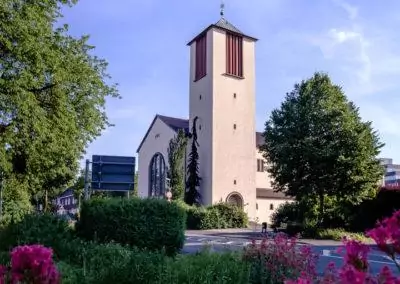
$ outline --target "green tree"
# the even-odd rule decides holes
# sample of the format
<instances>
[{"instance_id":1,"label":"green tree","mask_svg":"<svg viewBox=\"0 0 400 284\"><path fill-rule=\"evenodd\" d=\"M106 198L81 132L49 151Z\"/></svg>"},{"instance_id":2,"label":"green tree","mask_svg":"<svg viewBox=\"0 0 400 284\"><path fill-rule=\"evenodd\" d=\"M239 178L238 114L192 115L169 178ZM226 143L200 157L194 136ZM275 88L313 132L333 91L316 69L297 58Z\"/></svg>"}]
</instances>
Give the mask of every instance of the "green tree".
<instances>
[{"instance_id":1,"label":"green tree","mask_svg":"<svg viewBox=\"0 0 400 284\"><path fill-rule=\"evenodd\" d=\"M172 194L172 198L175 200L183 200L185 191L185 167L184 163L185 155L185 151L187 144L187 138L185 133L183 130L179 130L176 136L170 140L168 150L169 173L170 183Z\"/></svg>"},{"instance_id":2,"label":"green tree","mask_svg":"<svg viewBox=\"0 0 400 284\"><path fill-rule=\"evenodd\" d=\"M374 196L377 188L378 181L382 176L383 170L379 163L377 156L383 146L377 134L372 128L370 122L363 122L360 117L358 108L348 100L340 87L332 83L328 75L323 73L315 73L313 77L294 86L294 90L287 94L285 99L280 108L273 111L270 118L265 125L265 144L261 148L269 165L268 171L274 180L273 185L274 189L294 197L299 201L306 199L315 200L319 206L319 221L322 222L325 210L325 201L332 198L341 204L360 204L363 200Z\"/></svg>"},{"instance_id":3,"label":"green tree","mask_svg":"<svg viewBox=\"0 0 400 284\"><path fill-rule=\"evenodd\" d=\"M109 77L106 71L107 63L93 55L93 46L88 44L88 35L76 38L68 34L68 26L56 27L60 21L62 6L76 4L75 0L39 0L35 1L17 0L1 0L0 5L0 167L6 174L7 179L16 180L22 185L29 185L26 189L31 197L41 191L44 196L51 198L65 188L67 184L73 180L78 171L79 160L89 142L101 134L102 130L109 125L104 109L106 97L118 97L115 86L107 84Z\"/></svg>"},{"instance_id":4,"label":"green tree","mask_svg":"<svg viewBox=\"0 0 400 284\"><path fill-rule=\"evenodd\" d=\"M201 197L198 188L200 185L201 178L199 175L199 156L197 148L199 145L197 141L197 131L196 126L198 117L196 116L193 121L192 129L192 133L190 135L192 140L191 143L191 150L189 155L189 159L187 167L187 174L188 174L186 182L185 202L190 205L196 204L200 204L200 199Z\"/></svg>"}]
</instances>

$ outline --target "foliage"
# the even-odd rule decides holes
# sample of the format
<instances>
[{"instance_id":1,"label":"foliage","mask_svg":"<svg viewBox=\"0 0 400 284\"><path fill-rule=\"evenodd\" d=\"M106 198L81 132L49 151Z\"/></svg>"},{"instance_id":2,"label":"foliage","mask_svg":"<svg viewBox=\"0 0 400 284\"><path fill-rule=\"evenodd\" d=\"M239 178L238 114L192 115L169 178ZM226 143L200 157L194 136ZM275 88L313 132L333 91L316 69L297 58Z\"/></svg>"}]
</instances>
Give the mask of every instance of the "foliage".
<instances>
[{"instance_id":1,"label":"foliage","mask_svg":"<svg viewBox=\"0 0 400 284\"><path fill-rule=\"evenodd\" d=\"M132 193L133 198L134 197L138 197L139 196L138 191L138 181L139 175L138 171L135 172L134 181L134 189Z\"/></svg>"},{"instance_id":2,"label":"foliage","mask_svg":"<svg viewBox=\"0 0 400 284\"><path fill-rule=\"evenodd\" d=\"M6 179L14 179L22 185L27 185L31 196L40 193L51 198L58 194L76 175L80 158L88 143L101 134L102 130L109 124L104 110L106 97L117 97L116 87L108 85L109 77L106 72L107 62L92 55L94 47L88 44L88 35L76 38L68 34L68 25L59 26L63 4L73 5L76 0L46 0L28 1L2 0L0 4L1 21L0 54L0 169L6 172Z\"/></svg>"},{"instance_id":3,"label":"foliage","mask_svg":"<svg viewBox=\"0 0 400 284\"><path fill-rule=\"evenodd\" d=\"M317 239L328 239L332 240L339 241L343 240L344 238L348 238L356 240L366 242L364 241L369 241L369 237L368 239L364 234L360 233L358 233L348 232L343 229L338 228L340 229L328 229L316 230L316 234L314 237Z\"/></svg>"},{"instance_id":4,"label":"foliage","mask_svg":"<svg viewBox=\"0 0 400 284\"><path fill-rule=\"evenodd\" d=\"M135 249L129 249L110 244L98 247L91 257L87 257L86 268L86 274L84 283L94 283L98 284L107 283L172 283L197 283L201 284L206 283L248 283L248 266L242 263L239 255L231 253L212 254L204 252L194 255L181 255L176 258L172 258L166 257L162 252L155 252L143 251Z\"/></svg>"},{"instance_id":5,"label":"foliage","mask_svg":"<svg viewBox=\"0 0 400 284\"><path fill-rule=\"evenodd\" d=\"M32 245L30 246L20 246L13 249L11 253L11 266L9 267L0 266L0 283L21 283L44 284L56 284L60 283L60 276L56 266L53 262L51 249L38 245Z\"/></svg>"},{"instance_id":6,"label":"foliage","mask_svg":"<svg viewBox=\"0 0 400 284\"><path fill-rule=\"evenodd\" d=\"M80 215L80 219L76 225L76 229L79 235L85 239L98 241L103 243L113 241L122 244L155 250L165 249L167 254L175 254L182 248L184 241L184 236L186 216L185 211L175 203L171 203L162 199L120 199L114 198L112 199L92 199L88 202L83 203Z\"/></svg>"},{"instance_id":7,"label":"foliage","mask_svg":"<svg viewBox=\"0 0 400 284\"><path fill-rule=\"evenodd\" d=\"M243 228L247 227L248 221L248 217L246 213L240 208L236 206L230 204L224 203L220 203L207 207L189 207L187 210L187 228L189 229L204 230L209 229L232 228Z\"/></svg>"},{"instance_id":8,"label":"foliage","mask_svg":"<svg viewBox=\"0 0 400 284\"><path fill-rule=\"evenodd\" d=\"M170 140L168 150L169 174L172 197L175 200L183 200L185 192L185 167L184 163L185 159L185 151L187 144L187 138L185 133L183 130L179 130L176 136Z\"/></svg>"},{"instance_id":9,"label":"foliage","mask_svg":"<svg viewBox=\"0 0 400 284\"><path fill-rule=\"evenodd\" d=\"M75 265L72 265L66 262L62 261L61 261L56 264L59 272L61 274L62 278L62 283L65 284L87 284L83 281L85 281L83 270L83 268Z\"/></svg>"},{"instance_id":10,"label":"foliage","mask_svg":"<svg viewBox=\"0 0 400 284\"><path fill-rule=\"evenodd\" d=\"M288 239L285 235L280 233L269 244L267 239L265 239L258 245L254 240L251 245L245 248L243 255L243 260L251 264L251 275L252 283L283 283L285 279L294 279L298 277L303 273L311 278L316 276L315 266L316 268L317 255L313 254L310 246L301 246L300 249L296 247L297 243L296 238Z\"/></svg>"},{"instance_id":11,"label":"foliage","mask_svg":"<svg viewBox=\"0 0 400 284\"><path fill-rule=\"evenodd\" d=\"M33 208L30 201L30 197L27 188L28 188L27 184L23 184L19 182L14 178L10 178L4 182L3 195L3 215L0 220L0 225L5 225L22 220L25 215L31 213Z\"/></svg>"},{"instance_id":12,"label":"foliage","mask_svg":"<svg viewBox=\"0 0 400 284\"><path fill-rule=\"evenodd\" d=\"M358 108L348 100L339 86L333 85L328 75L321 73L315 73L313 77L294 86L294 90L287 94L285 99L280 108L273 111L270 118L265 125L265 143L261 148L269 165L268 171L274 180L273 185L276 191L280 191L299 200L310 198L318 201L319 209L319 222L324 220L326 198L334 197L339 204L359 204L365 199L373 198L383 171L377 158L383 145L379 140L377 133L372 129L370 122L363 122L360 117Z\"/></svg>"},{"instance_id":13,"label":"foliage","mask_svg":"<svg viewBox=\"0 0 400 284\"><path fill-rule=\"evenodd\" d=\"M242 262L238 254L226 252L217 254L207 252L203 252L196 255L186 255L179 258L175 261L170 261L165 278L167 283L199 283L197 284L207 283L211 284L218 283L235 283L242 284L249 283L249 266Z\"/></svg>"},{"instance_id":14,"label":"foliage","mask_svg":"<svg viewBox=\"0 0 400 284\"><path fill-rule=\"evenodd\" d=\"M360 206L353 208L352 212L354 213L351 219L351 224L350 229L355 231L364 232L365 230L373 228L378 220L391 216L393 212L400 209L400 191L390 190L380 190L375 199L369 200L364 201Z\"/></svg>"},{"instance_id":15,"label":"foliage","mask_svg":"<svg viewBox=\"0 0 400 284\"><path fill-rule=\"evenodd\" d=\"M302 213L298 202L286 202L278 207L272 215L271 218L272 223L271 226L273 228L278 228L282 226L284 224L288 224L289 222L298 221L303 219Z\"/></svg>"},{"instance_id":16,"label":"foliage","mask_svg":"<svg viewBox=\"0 0 400 284\"><path fill-rule=\"evenodd\" d=\"M26 215L22 221L8 225L0 233L0 251L8 251L16 246L23 245L40 244L53 249L56 258L79 263L82 263L83 241L77 239L67 221L51 214L34 214L30 215Z\"/></svg>"},{"instance_id":17,"label":"foliage","mask_svg":"<svg viewBox=\"0 0 400 284\"><path fill-rule=\"evenodd\" d=\"M196 116L193 121L192 131L191 136L192 141L191 146L191 150L189 155L189 159L187 167L187 176L186 185L185 198L185 202L190 205L199 204L201 196L197 188L200 186L201 177L199 175L199 156L197 148L199 145L197 141L197 131L196 126L198 117Z\"/></svg>"}]
</instances>

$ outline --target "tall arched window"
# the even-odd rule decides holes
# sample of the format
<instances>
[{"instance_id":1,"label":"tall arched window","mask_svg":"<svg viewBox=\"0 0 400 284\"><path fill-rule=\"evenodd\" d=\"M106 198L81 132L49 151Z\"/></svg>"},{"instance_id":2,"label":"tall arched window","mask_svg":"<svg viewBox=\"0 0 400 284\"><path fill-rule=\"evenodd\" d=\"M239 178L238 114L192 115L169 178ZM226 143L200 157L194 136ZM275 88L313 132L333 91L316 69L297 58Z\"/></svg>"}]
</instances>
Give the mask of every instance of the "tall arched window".
<instances>
[{"instance_id":1,"label":"tall arched window","mask_svg":"<svg viewBox=\"0 0 400 284\"><path fill-rule=\"evenodd\" d=\"M163 155L160 153L156 153L152 158L150 162L149 169L149 197L153 197L164 196L165 192L165 188L166 170L165 161Z\"/></svg>"}]
</instances>

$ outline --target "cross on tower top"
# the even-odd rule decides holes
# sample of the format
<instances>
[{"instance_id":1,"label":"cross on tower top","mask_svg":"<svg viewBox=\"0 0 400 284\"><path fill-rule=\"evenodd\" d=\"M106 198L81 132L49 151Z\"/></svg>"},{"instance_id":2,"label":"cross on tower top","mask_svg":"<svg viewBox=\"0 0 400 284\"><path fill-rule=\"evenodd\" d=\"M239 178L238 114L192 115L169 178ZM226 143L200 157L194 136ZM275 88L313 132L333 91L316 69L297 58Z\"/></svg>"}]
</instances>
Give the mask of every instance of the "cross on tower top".
<instances>
[{"instance_id":1,"label":"cross on tower top","mask_svg":"<svg viewBox=\"0 0 400 284\"><path fill-rule=\"evenodd\" d=\"M224 11L225 5L223 0L221 0L220 9L220 13L221 17L224 17Z\"/></svg>"}]
</instances>

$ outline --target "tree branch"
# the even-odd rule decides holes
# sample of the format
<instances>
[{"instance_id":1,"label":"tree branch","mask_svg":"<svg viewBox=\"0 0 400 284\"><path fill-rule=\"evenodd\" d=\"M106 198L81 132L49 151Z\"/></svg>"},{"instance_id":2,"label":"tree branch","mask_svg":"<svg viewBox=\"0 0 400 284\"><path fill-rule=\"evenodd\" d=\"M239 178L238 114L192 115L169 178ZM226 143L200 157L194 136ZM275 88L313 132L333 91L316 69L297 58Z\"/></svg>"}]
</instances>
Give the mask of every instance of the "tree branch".
<instances>
[{"instance_id":1,"label":"tree branch","mask_svg":"<svg viewBox=\"0 0 400 284\"><path fill-rule=\"evenodd\" d=\"M30 92L39 93L54 87L55 86L57 85L55 84L48 84L43 87L38 89L29 89Z\"/></svg>"}]
</instances>

